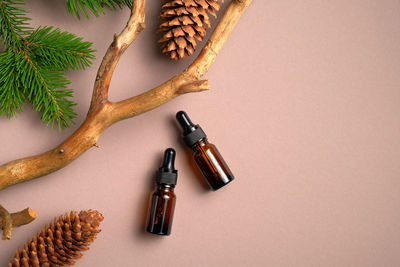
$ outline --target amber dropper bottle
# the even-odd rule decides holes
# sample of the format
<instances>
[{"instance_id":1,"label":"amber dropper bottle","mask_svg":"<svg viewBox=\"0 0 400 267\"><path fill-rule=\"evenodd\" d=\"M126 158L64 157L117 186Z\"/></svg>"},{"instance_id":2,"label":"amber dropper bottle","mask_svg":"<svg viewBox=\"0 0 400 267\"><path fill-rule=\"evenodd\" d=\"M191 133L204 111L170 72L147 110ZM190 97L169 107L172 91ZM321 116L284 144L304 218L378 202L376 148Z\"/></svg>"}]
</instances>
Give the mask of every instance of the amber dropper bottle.
<instances>
[{"instance_id":1,"label":"amber dropper bottle","mask_svg":"<svg viewBox=\"0 0 400 267\"><path fill-rule=\"evenodd\" d=\"M183 137L186 145L192 149L192 153L194 160L210 186L213 190L217 190L229 183L234 179L234 177L228 166L214 145L208 142L207 136L199 125L194 125L188 116L184 111L179 111L176 115L177 120L183 129Z\"/></svg>"},{"instance_id":2,"label":"amber dropper bottle","mask_svg":"<svg viewBox=\"0 0 400 267\"><path fill-rule=\"evenodd\" d=\"M151 195L150 200L147 217L146 228L147 232L159 235L170 235L173 219L176 197L174 193L174 189L177 182L177 171L174 166L175 157L176 153L174 149L168 148L165 152L162 166L159 169L156 175L156 182L157 186Z\"/></svg>"}]
</instances>

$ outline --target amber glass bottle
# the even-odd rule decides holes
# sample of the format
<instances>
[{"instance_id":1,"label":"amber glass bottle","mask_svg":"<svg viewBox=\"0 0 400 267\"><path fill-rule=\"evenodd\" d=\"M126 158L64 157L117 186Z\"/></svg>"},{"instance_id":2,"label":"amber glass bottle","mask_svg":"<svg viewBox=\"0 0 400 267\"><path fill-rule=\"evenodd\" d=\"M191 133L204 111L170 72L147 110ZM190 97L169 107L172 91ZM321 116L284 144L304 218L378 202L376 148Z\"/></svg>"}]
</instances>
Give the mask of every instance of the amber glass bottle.
<instances>
[{"instance_id":1,"label":"amber glass bottle","mask_svg":"<svg viewBox=\"0 0 400 267\"><path fill-rule=\"evenodd\" d=\"M188 116L184 111L179 111L176 115L177 120L183 129L183 134L186 145L192 149L194 159L197 165L210 186L213 190L217 190L229 183L234 179L234 177L228 166L215 146L208 142L207 136L199 125L194 125Z\"/></svg>"},{"instance_id":2,"label":"amber glass bottle","mask_svg":"<svg viewBox=\"0 0 400 267\"><path fill-rule=\"evenodd\" d=\"M165 151L163 165L159 169L156 176L156 181L157 187L151 195L150 200L147 217L146 228L147 232L159 235L170 235L173 219L176 197L174 193L174 189L177 181L177 171L174 167L175 156L176 154L174 149L169 148Z\"/></svg>"}]
</instances>

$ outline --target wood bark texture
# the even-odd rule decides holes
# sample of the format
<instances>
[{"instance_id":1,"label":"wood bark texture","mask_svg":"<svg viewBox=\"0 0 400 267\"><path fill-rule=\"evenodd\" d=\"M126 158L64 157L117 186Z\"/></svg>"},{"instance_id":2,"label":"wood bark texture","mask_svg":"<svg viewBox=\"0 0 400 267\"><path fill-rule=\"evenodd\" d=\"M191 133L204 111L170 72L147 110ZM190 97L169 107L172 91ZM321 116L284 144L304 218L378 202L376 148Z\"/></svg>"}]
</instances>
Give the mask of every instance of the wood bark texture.
<instances>
[{"instance_id":1,"label":"wood bark texture","mask_svg":"<svg viewBox=\"0 0 400 267\"><path fill-rule=\"evenodd\" d=\"M11 238L12 232L12 228L14 227L18 227L29 223L33 221L37 216L35 212L32 209L28 208L18 212L10 214L1 204L0 207L0 229L3 229L3 234L2 239L4 240L8 240Z\"/></svg>"},{"instance_id":2,"label":"wood bark texture","mask_svg":"<svg viewBox=\"0 0 400 267\"><path fill-rule=\"evenodd\" d=\"M133 117L153 109L185 93L198 92L209 89L208 80L199 80L208 70L241 16L253 0L232 0L199 55L187 69L160 85L142 94L117 102L109 102L108 97L108 92L111 79L119 58L145 27L145 0L134 0L129 20L126 26L119 35L115 36L104 57L98 71L94 86L91 104L86 119L78 129L68 138L56 147L42 154L15 160L0 166L0 191L12 185L37 178L63 168L90 148L97 145L97 141L104 130L119 121Z\"/></svg>"}]
</instances>

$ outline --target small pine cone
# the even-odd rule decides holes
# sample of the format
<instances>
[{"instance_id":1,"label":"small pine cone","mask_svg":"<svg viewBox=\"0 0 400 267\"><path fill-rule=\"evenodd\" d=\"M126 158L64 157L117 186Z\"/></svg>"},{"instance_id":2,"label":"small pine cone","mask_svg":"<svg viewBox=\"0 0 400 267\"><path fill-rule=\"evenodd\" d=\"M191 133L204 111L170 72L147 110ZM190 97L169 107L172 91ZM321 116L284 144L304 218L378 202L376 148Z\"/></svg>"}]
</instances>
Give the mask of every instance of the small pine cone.
<instances>
[{"instance_id":1,"label":"small pine cone","mask_svg":"<svg viewBox=\"0 0 400 267\"><path fill-rule=\"evenodd\" d=\"M98 211L92 210L82 211L78 214L73 211L69 214L54 219L50 226L45 226L42 231L32 238L32 240L27 242L22 250L18 249L8 265L8 267L26 267L31 266L36 267L63 266L72 265L76 262L72 259L78 259L82 257L81 251L89 250L89 244L95 240L97 234L101 231L98 227L103 217Z\"/></svg>"},{"instance_id":2,"label":"small pine cone","mask_svg":"<svg viewBox=\"0 0 400 267\"><path fill-rule=\"evenodd\" d=\"M196 47L196 39L201 42L206 34L206 25L210 28L210 21L208 13L212 15L216 18L216 13L220 8L218 0L168 0L162 7L160 18L165 21L160 25L159 32L163 33L162 38L157 42L161 43L161 51L172 59L176 60L192 55Z\"/></svg>"}]
</instances>

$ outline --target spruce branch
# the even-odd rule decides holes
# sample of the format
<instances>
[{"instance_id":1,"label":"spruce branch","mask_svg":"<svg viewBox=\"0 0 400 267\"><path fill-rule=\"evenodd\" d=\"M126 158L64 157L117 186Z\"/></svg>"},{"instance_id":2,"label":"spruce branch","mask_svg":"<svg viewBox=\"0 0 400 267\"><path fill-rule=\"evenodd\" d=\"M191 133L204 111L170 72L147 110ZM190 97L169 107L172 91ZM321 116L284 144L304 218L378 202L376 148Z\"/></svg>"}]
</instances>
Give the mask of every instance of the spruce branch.
<instances>
[{"instance_id":1,"label":"spruce branch","mask_svg":"<svg viewBox=\"0 0 400 267\"><path fill-rule=\"evenodd\" d=\"M90 17L89 12L93 13L97 18L101 12L101 14L105 14L104 7L108 7L110 10L114 10L118 7L119 8L123 8L123 6L128 6L130 9L132 5L132 0L67 0L67 8L68 12L80 19L82 11L89 20Z\"/></svg>"},{"instance_id":2,"label":"spruce branch","mask_svg":"<svg viewBox=\"0 0 400 267\"><path fill-rule=\"evenodd\" d=\"M23 91L18 75L18 71L16 61L16 55L12 52L9 51L4 53L0 54L0 115L5 117L10 118L17 115L17 110L22 111L22 106L26 99L25 93Z\"/></svg>"},{"instance_id":3,"label":"spruce branch","mask_svg":"<svg viewBox=\"0 0 400 267\"><path fill-rule=\"evenodd\" d=\"M8 49L6 52L0 55L0 115L5 116L9 118L16 115L16 110L22 110L22 105L27 98L32 104L36 111L42 112L41 120L52 127L56 122L59 129L63 127L69 127L72 120L76 115L72 108L76 104L69 99L72 97L72 90L67 88L69 82L64 76L64 72L57 70L51 70L40 64L29 50L19 49L14 50Z\"/></svg>"},{"instance_id":4,"label":"spruce branch","mask_svg":"<svg viewBox=\"0 0 400 267\"><path fill-rule=\"evenodd\" d=\"M24 42L24 43L36 58L37 62L39 62L50 69L63 70L73 69L76 70L82 70L91 65L93 59L95 58L93 54L95 50L91 49L92 43L83 41L82 38L68 32L63 32L59 29L54 29L50 26L43 27L39 27L28 36Z\"/></svg>"},{"instance_id":5,"label":"spruce branch","mask_svg":"<svg viewBox=\"0 0 400 267\"><path fill-rule=\"evenodd\" d=\"M61 71L47 69L38 63L31 53L27 51L22 50L16 54L18 74L22 85L27 95L35 110L42 112L41 120L52 127L56 121L59 129L63 127L69 127L72 120L76 115L72 108L76 104L69 99L72 97L73 92L71 89L67 89L67 86L70 82L64 77L64 73Z\"/></svg>"},{"instance_id":6,"label":"spruce branch","mask_svg":"<svg viewBox=\"0 0 400 267\"><path fill-rule=\"evenodd\" d=\"M28 21L31 19L26 16L26 11L23 6L25 5L25 0L0 0L0 42L2 38L6 48L7 47L19 47L21 43L21 38L27 33L31 31Z\"/></svg>"},{"instance_id":7,"label":"spruce branch","mask_svg":"<svg viewBox=\"0 0 400 267\"><path fill-rule=\"evenodd\" d=\"M56 123L60 130L64 127L69 127L76 115L72 108L76 104L71 101L72 91L66 87L70 83L65 77L65 72L70 69L81 70L90 66L94 57L94 51L91 47L92 43L83 41L83 39L75 35L50 26L40 27L34 30L28 26L26 12L23 7L25 0L0 0L0 37L5 45L5 50L0 56L0 116L9 118L17 116L17 111L22 111L22 107L26 100L30 101L36 111L42 112L41 121L52 127Z\"/></svg>"}]
</instances>

